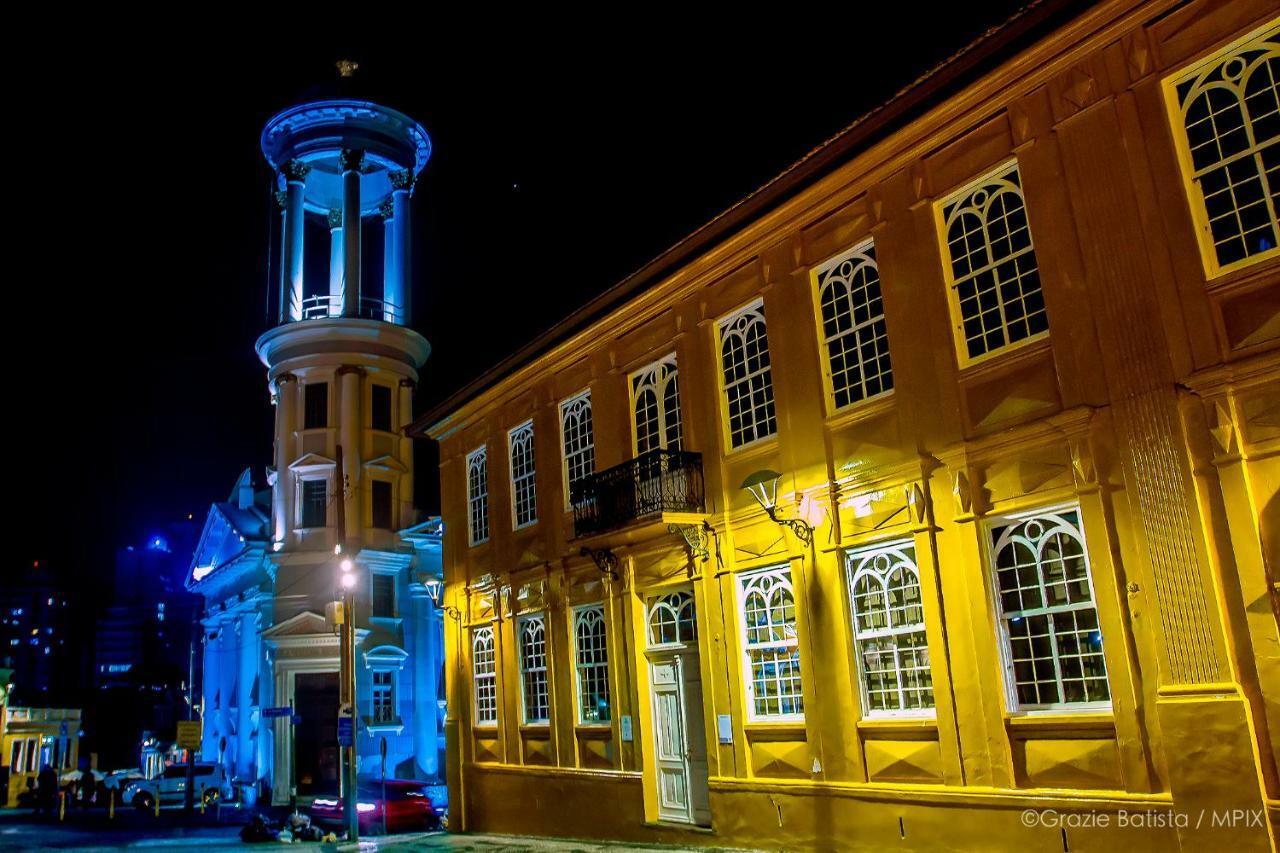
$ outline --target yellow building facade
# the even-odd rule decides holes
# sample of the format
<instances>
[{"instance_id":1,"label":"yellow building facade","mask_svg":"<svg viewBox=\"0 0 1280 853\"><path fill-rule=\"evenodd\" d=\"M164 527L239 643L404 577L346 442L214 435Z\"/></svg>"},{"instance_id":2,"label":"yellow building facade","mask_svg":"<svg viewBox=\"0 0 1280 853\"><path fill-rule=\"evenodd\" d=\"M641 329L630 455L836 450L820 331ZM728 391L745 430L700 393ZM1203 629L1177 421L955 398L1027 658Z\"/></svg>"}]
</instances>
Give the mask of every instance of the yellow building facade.
<instances>
[{"instance_id":1,"label":"yellow building facade","mask_svg":"<svg viewBox=\"0 0 1280 853\"><path fill-rule=\"evenodd\" d=\"M815 850L1274 850L1280 810L1280 634L1277 617L1280 557L1280 18L1269 2L1124 2L1103 3L1066 18L1036 9L987 37L429 414L412 428L440 443L445 576L450 814L452 828L636 841Z\"/></svg>"}]
</instances>

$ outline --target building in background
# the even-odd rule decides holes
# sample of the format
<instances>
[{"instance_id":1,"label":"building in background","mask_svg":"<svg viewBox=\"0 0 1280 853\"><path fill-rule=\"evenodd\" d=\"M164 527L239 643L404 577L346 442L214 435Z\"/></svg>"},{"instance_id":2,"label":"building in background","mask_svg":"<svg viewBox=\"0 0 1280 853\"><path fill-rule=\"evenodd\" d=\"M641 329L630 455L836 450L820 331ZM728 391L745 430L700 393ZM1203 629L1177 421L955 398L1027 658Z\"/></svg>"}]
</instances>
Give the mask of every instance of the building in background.
<instances>
[{"instance_id":1,"label":"building in background","mask_svg":"<svg viewBox=\"0 0 1280 853\"><path fill-rule=\"evenodd\" d=\"M451 827L472 831L795 849L1273 850L1280 809L1280 629L1277 620L1280 549L1280 23L1273 3L1116 0L1063 15L1063 3L1032 6L434 410L410 429L439 441L445 543ZM786 121L784 104L761 120Z\"/></svg>"},{"instance_id":2,"label":"building in background","mask_svg":"<svg viewBox=\"0 0 1280 853\"><path fill-rule=\"evenodd\" d=\"M0 735L5 765L8 771L7 798L2 805L16 806L20 794L35 785L40 770L47 764L60 774L78 768L81 731L81 713L80 709L12 707L5 706L4 711L4 724Z\"/></svg>"},{"instance_id":3,"label":"building in background","mask_svg":"<svg viewBox=\"0 0 1280 853\"><path fill-rule=\"evenodd\" d=\"M172 743L177 719L184 719L191 696L194 645L203 635L196 622L201 599L187 591L184 584L200 526L193 518L185 518L157 527L142 544L125 546L117 551L111 597L99 611L92 647L93 702L86 706L87 747L97 754L99 768L138 767L142 741L148 737Z\"/></svg>"},{"instance_id":4,"label":"building in background","mask_svg":"<svg viewBox=\"0 0 1280 853\"><path fill-rule=\"evenodd\" d=\"M409 196L431 152L426 130L404 114L366 100L338 97L294 106L271 119L262 133L262 149L275 175L281 206L278 323L256 342L275 408L275 458L260 492L246 470L227 501L212 506L185 583L203 599L201 661L204 760L219 760L246 795L265 787L274 802L289 802L293 779L301 797L338 790L339 635L325 614L341 596L338 546L355 562L357 646L355 713L358 775L377 777L381 739L387 739L389 777L438 780L441 748L440 670L443 626L432 592L441 586L439 519L419 520L413 499L413 447L401 428L412 420L412 396L430 345L409 326ZM287 718L268 718L265 710L286 705L298 715L291 753Z\"/></svg>"},{"instance_id":5,"label":"building in background","mask_svg":"<svg viewBox=\"0 0 1280 853\"><path fill-rule=\"evenodd\" d=\"M8 572L0 585L0 665L16 671L13 704L38 706L79 698L76 693L81 685L87 652L81 634L73 636L73 615L76 611L72 587L59 569L39 559Z\"/></svg>"}]
</instances>

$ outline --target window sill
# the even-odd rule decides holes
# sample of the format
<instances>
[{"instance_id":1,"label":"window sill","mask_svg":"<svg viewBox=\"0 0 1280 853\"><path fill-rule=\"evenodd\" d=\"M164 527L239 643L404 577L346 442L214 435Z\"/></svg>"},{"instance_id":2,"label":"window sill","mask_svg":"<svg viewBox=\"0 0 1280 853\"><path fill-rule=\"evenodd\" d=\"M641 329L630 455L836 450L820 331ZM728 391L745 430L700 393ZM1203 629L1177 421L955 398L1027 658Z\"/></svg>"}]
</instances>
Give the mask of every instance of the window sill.
<instances>
[{"instance_id":1,"label":"window sill","mask_svg":"<svg viewBox=\"0 0 1280 853\"><path fill-rule=\"evenodd\" d=\"M539 735L544 734L549 736L551 727L549 721L543 721L539 722L523 723L519 727L521 734L532 734Z\"/></svg>"},{"instance_id":2,"label":"window sill","mask_svg":"<svg viewBox=\"0 0 1280 853\"><path fill-rule=\"evenodd\" d=\"M1101 736L1116 737L1114 714L1109 710L1095 711L1045 710L1036 710L1005 715L1005 723L1011 735L1017 737L1047 737L1082 738Z\"/></svg>"},{"instance_id":3,"label":"window sill","mask_svg":"<svg viewBox=\"0 0 1280 853\"><path fill-rule=\"evenodd\" d=\"M801 718L775 721L749 721L744 724L743 728L748 737L754 739L764 739L769 738L782 740L789 739L805 739L807 730L805 720Z\"/></svg>"},{"instance_id":4,"label":"window sill","mask_svg":"<svg viewBox=\"0 0 1280 853\"><path fill-rule=\"evenodd\" d=\"M605 738L611 735L612 727L610 723L579 723L575 725L575 733L587 737Z\"/></svg>"},{"instance_id":5,"label":"window sill","mask_svg":"<svg viewBox=\"0 0 1280 853\"><path fill-rule=\"evenodd\" d=\"M725 458L737 460L750 459L757 455L764 455L777 449L778 443L778 433L757 439L737 447L732 447L732 438L725 435L726 445L731 448L725 454Z\"/></svg>"},{"instance_id":6,"label":"window sill","mask_svg":"<svg viewBox=\"0 0 1280 853\"><path fill-rule=\"evenodd\" d=\"M959 380L961 384L980 378L1015 370L1051 351L1050 332L1046 331L974 358L968 358L957 352L959 372Z\"/></svg>"},{"instance_id":7,"label":"window sill","mask_svg":"<svg viewBox=\"0 0 1280 853\"><path fill-rule=\"evenodd\" d=\"M404 727L403 720L398 716L391 721L377 722L373 722L367 717L363 718L365 732L370 736L381 734L402 734Z\"/></svg>"},{"instance_id":8,"label":"window sill","mask_svg":"<svg viewBox=\"0 0 1280 853\"><path fill-rule=\"evenodd\" d=\"M875 417L893 409L896 405L896 398L895 389L890 389L873 397L867 398L832 411L826 416L825 423L828 429L837 430Z\"/></svg>"},{"instance_id":9,"label":"window sill","mask_svg":"<svg viewBox=\"0 0 1280 853\"><path fill-rule=\"evenodd\" d=\"M921 730L936 729L937 721L935 716L886 716L866 717L858 720L855 725L857 729L880 730Z\"/></svg>"}]
</instances>

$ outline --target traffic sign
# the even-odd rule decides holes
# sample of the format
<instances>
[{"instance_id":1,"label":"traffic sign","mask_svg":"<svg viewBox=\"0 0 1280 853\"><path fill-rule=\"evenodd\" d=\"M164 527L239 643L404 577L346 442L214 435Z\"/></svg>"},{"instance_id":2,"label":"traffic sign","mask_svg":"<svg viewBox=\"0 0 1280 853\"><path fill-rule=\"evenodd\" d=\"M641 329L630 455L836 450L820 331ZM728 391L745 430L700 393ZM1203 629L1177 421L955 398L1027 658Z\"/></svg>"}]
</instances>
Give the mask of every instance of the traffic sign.
<instances>
[{"instance_id":1,"label":"traffic sign","mask_svg":"<svg viewBox=\"0 0 1280 853\"><path fill-rule=\"evenodd\" d=\"M177 744L179 748L184 749L197 750L201 748L202 734L202 721L198 720L177 721Z\"/></svg>"},{"instance_id":2,"label":"traffic sign","mask_svg":"<svg viewBox=\"0 0 1280 853\"><path fill-rule=\"evenodd\" d=\"M345 747L352 747L354 739L354 721L352 717L348 716L340 716L338 719L338 727L337 734L339 745Z\"/></svg>"},{"instance_id":3,"label":"traffic sign","mask_svg":"<svg viewBox=\"0 0 1280 853\"><path fill-rule=\"evenodd\" d=\"M275 707L270 707L263 709L262 716L267 718L284 717L290 717L293 713L293 709L289 706L279 706Z\"/></svg>"}]
</instances>

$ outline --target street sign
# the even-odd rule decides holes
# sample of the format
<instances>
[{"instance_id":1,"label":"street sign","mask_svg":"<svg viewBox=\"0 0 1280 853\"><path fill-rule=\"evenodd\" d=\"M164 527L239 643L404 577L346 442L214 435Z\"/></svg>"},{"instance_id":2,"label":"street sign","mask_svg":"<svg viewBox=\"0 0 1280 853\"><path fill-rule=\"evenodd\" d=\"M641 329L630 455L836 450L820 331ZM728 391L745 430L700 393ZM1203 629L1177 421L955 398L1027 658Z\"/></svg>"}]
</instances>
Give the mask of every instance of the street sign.
<instances>
[{"instance_id":1,"label":"street sign","mask_svg":"<svg viewBox=\"0 0 1280 853\"><path fill-rule=\"evenodd\" d=\"M340 716L338 719L338 725L337 734L339 745L345 747L352 747L354 739L354 719L350 716Z\"/></svg>"},{"instance_id":2,"label":"street sign","mask_svg":"<svg viewBox=\"0 0 1280 853\"><path fill-rule=\"evenodd\" d=\"M276 707L270 707L262 710L262 716L267 718L284 717L292 716L293 712L292 708L288 706L280 706Z\"/></svg>"},{"instance_id":3,"label":"street sign","mask_svg":"<svg viewBox=\"0 0 1280 853\"><path fill-rule=\"evenodd\" d=\"M177 721L177 744L179 748L184 749L197 750L201 748L202 734L202 721L198 720Z\"/></svg>"}]
</instances>

